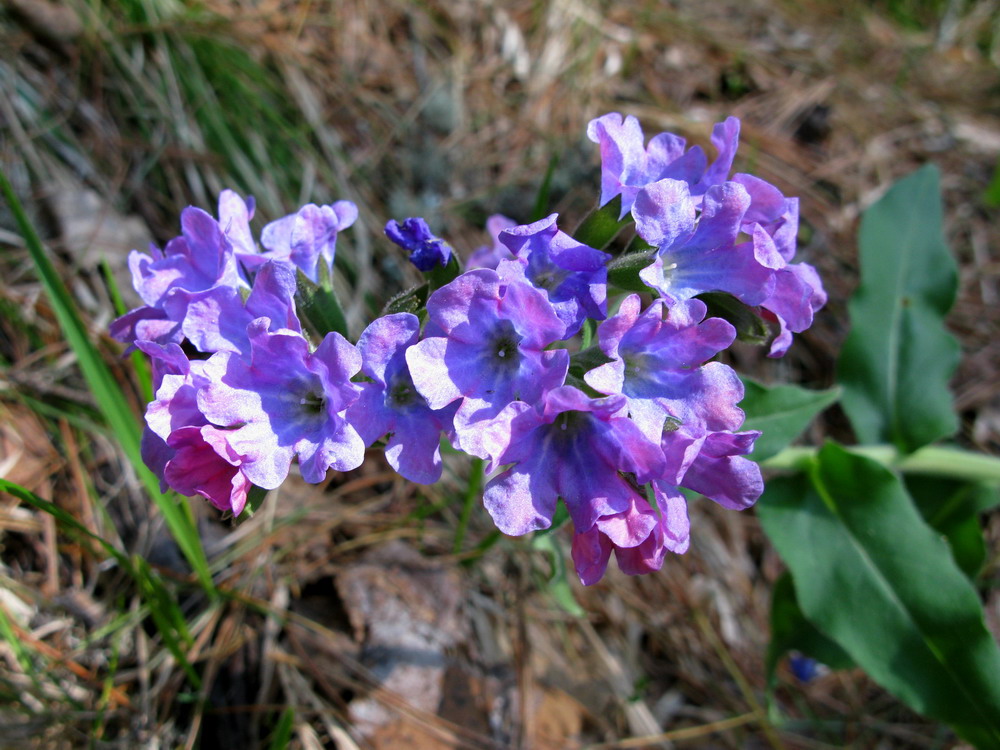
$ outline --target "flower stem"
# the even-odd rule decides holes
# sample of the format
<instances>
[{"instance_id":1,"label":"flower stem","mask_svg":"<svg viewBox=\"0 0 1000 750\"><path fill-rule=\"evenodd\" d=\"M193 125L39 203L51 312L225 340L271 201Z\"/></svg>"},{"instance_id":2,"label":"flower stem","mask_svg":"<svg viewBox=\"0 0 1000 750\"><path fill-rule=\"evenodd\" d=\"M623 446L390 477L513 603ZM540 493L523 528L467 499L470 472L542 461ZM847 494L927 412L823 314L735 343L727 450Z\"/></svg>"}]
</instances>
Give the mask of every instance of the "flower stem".
<instances>
[{"instance_id":1,"label":"flower stem","mask_svg":"<svg viewBox=\"0 0 1000 750\"><path fill-rule=\"evenodd\" d=\"M465 495L463 508L455 534L453 549L453 554L459 554L462 550L464 538L475 502L479 498L484 476L484 460L475 457L471 463L469 477Z\"/></svg>"},{"instance_id":2,"label":"flower stem","mask_svg":"<svg viewBox=\"0 0 1000 750\"><path fill-rule=\"evenodd\" d=\"M850 452L875 460L888 468L907 474L934 475L975 482L1000 483L1000 458L948 447L928 446L907 455L891 445L865 445L849 447ZM806 469L817 454L818 449L810 447L789 447L760 464L763 469L781 471L800 471Z\"/></svg>"}]
</instances>

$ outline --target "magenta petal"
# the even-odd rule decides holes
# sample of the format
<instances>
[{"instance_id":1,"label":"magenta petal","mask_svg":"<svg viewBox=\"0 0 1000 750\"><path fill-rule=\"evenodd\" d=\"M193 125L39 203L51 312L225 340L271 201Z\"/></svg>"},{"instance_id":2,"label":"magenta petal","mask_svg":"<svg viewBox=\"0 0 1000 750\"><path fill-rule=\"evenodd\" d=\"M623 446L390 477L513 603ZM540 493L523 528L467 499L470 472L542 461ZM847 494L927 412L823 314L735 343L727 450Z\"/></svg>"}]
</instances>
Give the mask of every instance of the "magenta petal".
<instances>
[{"instance_id":1,"label":"magenta petal","mask_svg":"<svg viewBox=\"0 0 1000 750\"><path fill-rule=\"evenodd\" d=\"M611 542L595 526L584 532L575 534L572 543L571 554L576 572L582 584L586 586L592 585L600 581L606 571L612 548Z\"/></svg>"},{"instance_id":2,"label":"magenta petal","mask_svg":"<svg viewBox=\"0 0 1000 750\"><path fill-rule=\"evenodd\" d=\"M205 440L202 432L213 433L214 427L185 427L174 432L167 441L168 445L175 450L175 454L166 467L164 475L167 482L171 487L182 494L190 496L197 494L204 496L216 507L222 510L229 510L238 515L244 507L250 483L238 470L238 460L219 452L216 448L217 443L228 455L228 448L223 441L215 440L211 443Z\"/></svg>"},{"instance_id":3,"label":"magenta petal","mask_svg":"<svg viewBox=\"0 0 1000 750\"><path fill-rule=\"evenodd\" d=\"M597 528L617 547L636 547L644 542L657 524L657 517L644 500L640 500L645 509L640 510L633 496L627 509L620 513L599 518L596 523Z\"/></svg>"}]
</instances>

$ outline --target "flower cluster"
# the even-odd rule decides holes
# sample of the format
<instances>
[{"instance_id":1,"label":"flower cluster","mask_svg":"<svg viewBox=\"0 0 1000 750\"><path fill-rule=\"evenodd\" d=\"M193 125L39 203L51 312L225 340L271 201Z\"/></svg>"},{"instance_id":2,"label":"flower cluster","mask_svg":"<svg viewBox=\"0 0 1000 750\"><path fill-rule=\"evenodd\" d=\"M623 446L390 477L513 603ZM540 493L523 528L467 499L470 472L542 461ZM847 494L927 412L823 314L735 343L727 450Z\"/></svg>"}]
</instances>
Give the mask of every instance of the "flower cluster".
<instances>
[{"instance_id":1,"label":"flower cluster","mask_svg":"<svg viewBox=\"0 0 1000 750\"><path fill-rule=\"evenodd\" d=\"M241 514L252 488L274 489L284 481L294 461L308 482L322 482L329 469L347 471L362 464L366 448L381 440L390 466L412 482L433 483L441 477L441 435L456 448L486 461L490 473L483 504L502 533L518 535L550 527L561 499L574 526L572 558L583 584L600 580L613 552L622 571L632 575L660 569L667 552L684 553L690 541L685 488L734 510L749 507L764 489L758 466L747 458L759 433L741 430L743 385L731 367L714 360L738 335L732 322L710 315L702 295L728 295L736 305L778 326L769 355L780 356L826 300L822 285L811 266L794 262L798 203L758 177L731 173L740 125L733 117L714 128L715 161L673 134L661 133L646 143L637 120L612 113L591 121L587 132L602 154L599 214L616 226L634 225L634 238L593 237L582 227L574 236L562 230L557 213L525 226L497 215L488 222L492 244L472 253L462 274L454 251L419 218L388 222L384 231L428 277L421 306L379 316L352 345L341 333L303 324L296 300L303 286L329 281L338 233L352 226L359 213L353 204L309 205L264 227L258 245L249 228L255 206L231 191L221 193L217 218L195 207L181 213L181 236L129 259L136 289L145 304L112 323L113 336L150 356L156 394L147 409L143 456L167 488L204 497L218 508Z\"/></svg>"}]
</instances>

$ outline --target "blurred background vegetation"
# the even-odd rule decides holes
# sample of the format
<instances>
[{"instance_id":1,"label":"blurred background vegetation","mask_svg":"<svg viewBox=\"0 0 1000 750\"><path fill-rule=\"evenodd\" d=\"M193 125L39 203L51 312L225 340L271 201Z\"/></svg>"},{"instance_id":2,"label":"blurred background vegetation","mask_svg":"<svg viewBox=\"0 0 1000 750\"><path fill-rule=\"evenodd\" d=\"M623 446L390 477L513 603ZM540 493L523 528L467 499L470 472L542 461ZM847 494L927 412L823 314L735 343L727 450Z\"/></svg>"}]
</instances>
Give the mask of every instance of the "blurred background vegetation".
<instances>
[{"instance_id":1,"label":"blurred background vegetation","mask_svg":"<svg viewBox=\"0 0 1000 750\"><path fill-rule=\"evenodd\" d=\"M733 113L744 122L737 170L752 171L802 199L801 258L820 268L832 302L781 362L766 361L758 349L738 348L732 362L758 379L827 388L846 327L845 302L856 281L856 218L895 179L930 160L943 169L948 238L960 261L962 289L950 322L966 353L954 386L965 446L1000 452L1000 221L1000 4L994 0L623 1L347 0L5 0L0 5L0 164L29 213L139 423L144 406L143 383L104 332L121 307L134 304L125 263L128 251L177 235L179 211L189 203L210 210L226 186L257 199L256 228L306 202L355 201L362 219L338 241L337 282L354 335L416 274L380 233L386 219L422 215L463 254L486 242L485 218L496 211L527 222L540 200L573 223L596 203L599 157L584 135L588 119L612 110L639 116L648 133L670 129L706 146L712 123ZM858 672L834 673L803 683L783 669L776 696L781 723L763 705L769 590L782 569L751 514L726 514L694 502L692 551L638 581L612 572L593 589L571 588L583 614L550 578L557 572L544 542L498 539L484 513L461 514L478 481L464 461L449 457L445 482L425 489L400 481L373 451L365 467L318 487L289 483L249 522L236 526L199 502L191 505L219 592L199 587L100 414L42 288L7 204L0 209L0 476L52 501L61 516L0 493L0 747L604 748L619 747L949 747L950 734L910 713ZM1000 520L987 519L990 627L1000 633ZM836 408L812 429L810 440L850 437ZM111 558L89 532L125 555Z\"/></svg>"}]
</instances>

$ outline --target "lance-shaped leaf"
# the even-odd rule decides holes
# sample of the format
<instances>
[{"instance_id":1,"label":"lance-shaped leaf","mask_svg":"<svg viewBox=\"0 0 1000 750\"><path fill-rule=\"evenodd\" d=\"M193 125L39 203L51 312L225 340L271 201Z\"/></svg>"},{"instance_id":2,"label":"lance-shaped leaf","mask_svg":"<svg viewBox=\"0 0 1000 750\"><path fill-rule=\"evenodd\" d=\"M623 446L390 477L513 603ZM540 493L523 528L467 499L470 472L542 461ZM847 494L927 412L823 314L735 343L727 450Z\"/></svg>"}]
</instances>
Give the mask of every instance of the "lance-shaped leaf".
<instances>
[{"instance_id":1,"label":"lance-shaped leaf","mask_svg":"<svg viewBox=\"0 0 1000 750\"><path fill-rule=\"evenodd\" d=\"M764 528L791 571L803 614L877 681L918 712L950 724L960 736L981 748L1000 748L1000 651L985 626L982 607L975 589L955 563L945 541L923 521L896 475L876 462L853 454L834 444L824 445L808 474L774 480L758 504L758 514Z\"/></svg>"},{"instance_id":2,"label":"lance-shaped leaf","mask_svg":"<svg viewBox=\"0 0 1000 750\"><path fill-rule=\"evenodd\" d=\"M787 446L803 432L816 415L838 400L841 390L837 388L820 391L813 391L789 385L768 387L748 378L742 378L745 388L745 394L740 406L747 416L742 430L758 430L763 433L755 442L751 458L756 461L762 461L776 454Z\"/></svg>"},{"instance_id":3,"label":"lance-shaped leaf","mask_svg":"<svg viewBox=\"0 0 1000 750\"><path fill-rule=\"evenodd\" d=\"M944 242L938 170L930 164L900 181L864 214L859 237L861 282L848 307L852 326L839 363L839 378L844 387L843 404L861 443L891 443L909 452L953 433L958 428L947 384L959 360L959 346L942 321L954 302L957 286L956 264Z\"/></svg>"}]
</instances>

